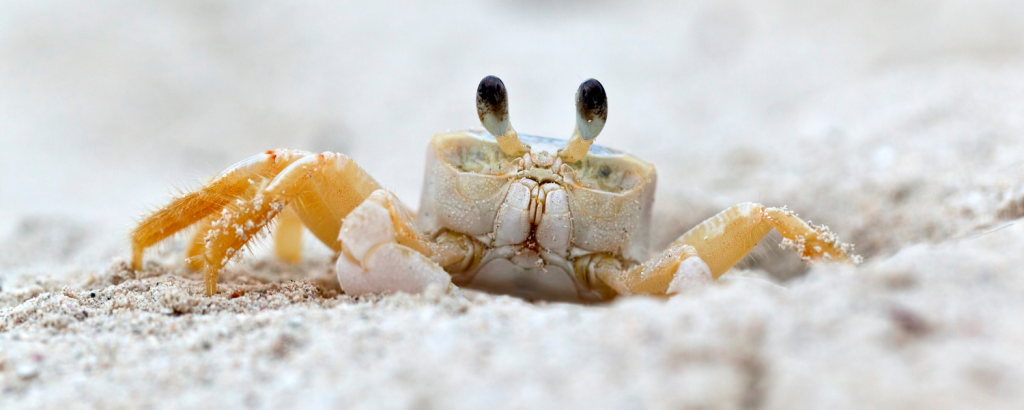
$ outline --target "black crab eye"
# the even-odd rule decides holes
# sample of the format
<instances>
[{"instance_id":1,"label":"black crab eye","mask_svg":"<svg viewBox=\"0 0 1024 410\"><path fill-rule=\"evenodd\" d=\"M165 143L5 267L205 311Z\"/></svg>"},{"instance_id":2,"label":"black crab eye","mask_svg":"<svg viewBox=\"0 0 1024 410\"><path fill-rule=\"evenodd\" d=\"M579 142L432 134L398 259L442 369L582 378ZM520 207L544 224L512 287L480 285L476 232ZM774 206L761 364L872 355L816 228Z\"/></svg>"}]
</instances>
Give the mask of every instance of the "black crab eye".
<instances>
[{"instance_id":1,"label":"black crab eye","mask_svg":"<svg viewBox=\"0 0 1024 410\"><path fill-rule=\"evenodd\" d=\"M507 92L503 83L498 77L492 76L487 76L481 80L477 92L477 107L479 119L489 133L497 137L505 135L509 127L508 104Z\"/></svg>"},{"instance_id":2,"label":"black crab eye","mask_svg":"<svg viewBox=\"0 0 1024 410\"><path fill-rule=\"evenodd\" d=\"M597 137L601 131L607 119L608 106L606 93L601 83L594 79L588 79L581 84L578 89L576 95L577 117L577 127L582 138L589 141Z\"/></svg>"}]
</instances>

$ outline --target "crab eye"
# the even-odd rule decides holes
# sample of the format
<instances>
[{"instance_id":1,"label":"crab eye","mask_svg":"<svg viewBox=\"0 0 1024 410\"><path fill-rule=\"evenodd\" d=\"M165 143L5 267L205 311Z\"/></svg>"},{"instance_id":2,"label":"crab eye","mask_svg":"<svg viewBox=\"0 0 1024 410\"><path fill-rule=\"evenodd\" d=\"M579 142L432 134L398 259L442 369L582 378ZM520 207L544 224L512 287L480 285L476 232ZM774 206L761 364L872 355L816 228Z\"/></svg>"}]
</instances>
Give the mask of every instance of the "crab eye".
<instances>
[{"instance_id":1,"label":"crab eye","mask_svg":"<svg viewBox=\"0 0 1024 410\"><path fill-rule=\"evenodd\" d=\"M528 151L528 147L521 143L517 134L510 124L508 109L508 99L506 90L502 81L494 76L487 76L480 82L477 92L477 109L479 118L486 130L494 136L503 152L509 155L517 155Z\"/></svg>"},{"instance_id":2,"label":"crab eye","mask_svg":"<svg viewBox=\"0 0 1024 410\"><path fill-rule=\"evenodd\" d=\"M559 156L566 162L570 163L582 160L586 156L593 141L602 130L606 122L608 106L606 93L601 83L594 79L588 79L581 84L576 93L576 104L577 112L575 129L567 144L567 147L559 152Z\"/></svg>"},{"instance_id":3,"label":"crab eye","mask_svg":"<svg viewBox=\"0 0 1024 410\"><path fill-rule=\"evenodd\" d=\"M509 127L508 104L507 92L503 83L500 79L494 76L487 76L481 80L477 92L477 109L479 118L482 123L489 133L497 137L505 135Z\"/></svg>"},{"instance_id":4,"label":"crab eye","mask_svg":"<svg viewBox=\"0 0 1024 410\"><path fill-rule=\"evenodd\" d=\"M602 130L606 122L608 109L607 98L605 91L601 83L594 79L588 79L579 86L576 95L577 119L577 128L582 139L589 141L597 137Z\"/></svg>"}]
</instances>

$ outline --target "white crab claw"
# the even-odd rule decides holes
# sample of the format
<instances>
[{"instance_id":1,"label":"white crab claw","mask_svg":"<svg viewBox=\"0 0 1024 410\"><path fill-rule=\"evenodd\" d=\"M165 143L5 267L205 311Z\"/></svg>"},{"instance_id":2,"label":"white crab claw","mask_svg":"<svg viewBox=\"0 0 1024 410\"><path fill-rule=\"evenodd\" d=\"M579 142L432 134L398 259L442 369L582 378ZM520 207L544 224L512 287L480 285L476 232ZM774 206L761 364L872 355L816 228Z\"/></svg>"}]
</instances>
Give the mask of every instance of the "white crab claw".
<instances>
[{"instance_id":1,"label":"white crab claw","mask_svg":"<svg viewBox=\"0 0 1024 410\"><path fill-rule=\"evenodd\" d=\"M373 193L344 219L339 235L343 251L339 257L336 266L337 277L345 293L354 296L371 293L394 292L421 293L433 284L447 290L451 287L451 278L442 268L425 256L396 242L394 227L390 212L386 205L390 199L386 191L378 190Z\"/></svg>"},{"instance_id":2,"label":"white crab claw","mask_svg":"<svg viewBox=\"0 0 1024 410\"><path fill-rule=\"evenodd\" d=\"M399 244L391 242L380 245L370 250L362 262L356 261L344 254L339 257L336 266L338 279L345 293L354 296L374 293L391 292L422 293L431 285L446 289L451 288L451 278L445 271L423 255Z\"/></svg>"}]
</instances>

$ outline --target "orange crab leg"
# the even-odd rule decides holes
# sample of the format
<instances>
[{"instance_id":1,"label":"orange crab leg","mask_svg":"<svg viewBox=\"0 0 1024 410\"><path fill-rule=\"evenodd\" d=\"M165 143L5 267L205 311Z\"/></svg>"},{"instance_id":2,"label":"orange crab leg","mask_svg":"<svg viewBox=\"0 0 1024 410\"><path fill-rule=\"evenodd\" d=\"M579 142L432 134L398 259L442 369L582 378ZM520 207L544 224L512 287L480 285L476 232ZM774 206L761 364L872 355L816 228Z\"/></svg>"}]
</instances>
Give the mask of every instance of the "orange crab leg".
<instances>
[{"instance_id":1,"label":"orange crab leg","mask_svg":"<svg viewBox=\"0 0 1024 410\"><path fill-rule=\"evenodd\" d=\"M309 155L294 162L282 171L268 184L253 195L251 199L240 204L227 207L220 218L213 225L207 238L205 252L205 282L207 295L213 295L216 291L217 276L225 264L238 254L247 243L288 206L292 206L297 216L310 231L327 245L336 251L340 250L340 243L337 238L342 219L375 190L380 188L378 183L353 161L342 154L326 153L318 155Z\"/></svg>"},{"instance_id":2,"label":"orange crab leg","mask_svg":"<svg viewBox=\"0 0 1024 410\"><path fill-rule=\"evenodd\" d=\"M145 249L190 226L219 211L248 190L257 182L273 176L292 161L305 154L300 152L283 150L269 152L251 157L236 164L219 175L199 189L179 196L166 206L146 216L130 234L130 239L132 246L132 267L137 270L141 269L143 253Z\"/></svg>"},{"instance_id":3,"label":"orange crab leg","mask_svg":"<svg viewBox=\"0 0 1024 410\"><path fill-rule=\"evenodd\" d=\"M303 227L302 222L296 213L293 206L289 206L281 213L277 219L273 237L274 239L274 250L278 258L290 263L297 263L301 261L302 249L302 237Z\"/></svg>"},{"instance_id":4,"label":"orange crab leg","mask_svg":"<svg viewBox=\"0 0 1024 410\"><path fill-rule=\"evenodd\" d=\"M322 242L335 251L340 251L341 247L338 236L343 218L380 186L373 178L354 161L342 154L326 153L306 158L292 166L292 170L286 175L285 171L268 186L268 190L279 190L292 189L292 193L285 200L294 201L296 214L305 226Z\"/></svg>"},{"instance_id":5,"label":"orange crab leg","mask_svg":"<svg viewBox=\"0 0 1024 410\"><path fill-rule=\"evenodd\" d=\"M758 242L774 227L784 238L783 244L797 251L805 262L825 260L830 261L859 263L860 257L852 253L852 246L839 242L838 238L824 227L810 225L790 212L753 203L744 203L729 208L698 225L683 235L657 256L646 262L627 269L614 257L602 255L587 261L590 266L576 268L582 272L590 272L605 285L621 295L639 293L643 294L664 295L677 292L689 282L703 282L718 278L749 253ZM595 280L587 279L592 285Z\"/></svg>"},{"instance_id":6,"label":"orange crab leg","mask_svg":"<svg viewBox=\"0 0 1024 410\"><path fill-rule=\"evenodd\" d=\"M681 265L691 258L700 256L692 246L675 244L646 262L623 270L617 259L607 256L597 259L592 268L597 279L620 295L639 294L664 295L668 293L671 284L676 277ZM597 281L590 280L591 284Z\"/></svg>"},{"instance_id":7,"label":"orange crab leg","mask_svg":"<svg viewBox=\"0 0 1024 410\"><path fill-rule=\"evenodd\" d=\"M219 215L213 214L200 221L196 226L196 230L188 244L185 261L191 270L196 271L201 270L205 263L205 239L209 232L213 224L217 219Z\"/></svg>"},{"instance_id":8,"label":"orange crab leg","mask_svg":"<svg viewBox=\"0 0 1024 410\"><path fill-rule=\"evenodd\" d=\"M852 246L839 241L837 236L829 231L827 227L810 225L791 212L754 203L742 203L727 209L696 226L676 240L673 245L686 244L694 247L704 262L708 265L714 278L718 278L749 253L758 242L774 227L784 238L783 245L791 248L799 253L805 262L821 261L850 262L857 263L861 258L854 254Z\"/></svg>"}]
</instances>

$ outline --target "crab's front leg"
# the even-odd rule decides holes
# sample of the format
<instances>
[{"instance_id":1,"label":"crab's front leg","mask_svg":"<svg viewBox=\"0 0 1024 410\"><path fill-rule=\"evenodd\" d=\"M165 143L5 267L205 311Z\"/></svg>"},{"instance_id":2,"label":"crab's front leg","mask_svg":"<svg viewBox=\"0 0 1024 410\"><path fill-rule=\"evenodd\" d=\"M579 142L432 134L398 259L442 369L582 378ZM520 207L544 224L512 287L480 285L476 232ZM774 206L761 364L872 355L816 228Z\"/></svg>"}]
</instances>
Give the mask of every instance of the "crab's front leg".
<instances>
[{"instance_id":1,"label":"crab's front leg","mask_svg":"<svg viewBox=\"0 0 1024 410\"><path fill-rule=\"evenodd\" d=\"M727 209L703 222L681 236L672 245L689 245L694 247L702 259L708 266L716 279L745 257L764 236L774 228L784 238L782 245L797 252L803 261L808 262L825 261L858 263L861 257L853 253L853 246L841 242L836 234L832 233L827 227L812 225L802 220L793 213L784 209L769 207L755 203L742 203Z\"/></svg>"},{"instance_id":2,"label":"crab's front leg","mask_svg":"<svg viewBox=\"0 0 1024 410\"><path fill-rule=\"evenodd\" d=\"M797 251L805 262L825 261L858 263L861 258L853 253L852 246L839 241L837 236L824 227L811 225L784 209L768 207L754 203L744 203L729 208L696 226L676 240L664 251L652 260L628 269L619 268L616 261L609 257L599 261L590 268L595 277L620 294L675 294L691 283L709 281L722 275L749 253L758 242L772 229L776 229L784 238L783 245Z\"/></svg>"}]
</instances>

